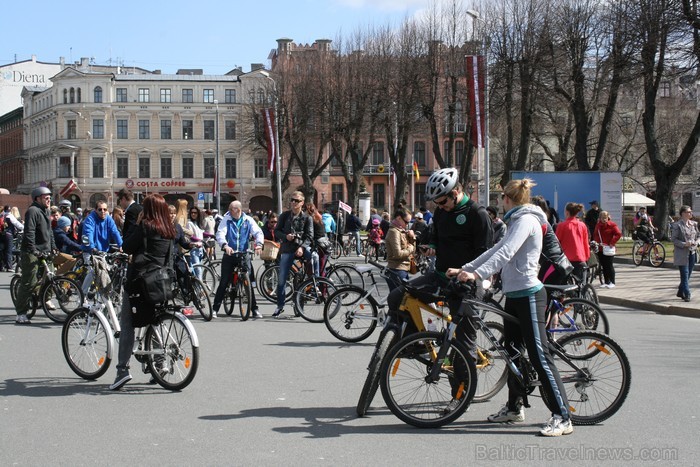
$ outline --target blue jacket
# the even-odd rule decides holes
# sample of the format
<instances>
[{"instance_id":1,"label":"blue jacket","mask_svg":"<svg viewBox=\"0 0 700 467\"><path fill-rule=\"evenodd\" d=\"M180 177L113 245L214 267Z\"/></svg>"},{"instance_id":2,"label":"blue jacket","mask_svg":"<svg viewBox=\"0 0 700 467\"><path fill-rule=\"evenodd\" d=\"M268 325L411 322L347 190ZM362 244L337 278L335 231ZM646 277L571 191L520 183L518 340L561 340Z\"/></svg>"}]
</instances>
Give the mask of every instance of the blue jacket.
<instances>
[{"instance_id":1,"label":"blue jacket","mask_svg":"<svg viewBox=\"0 0 700 467\"><path fill-rule=\"evenodd\" d=\"M69 237L66 232L61 229L57 227L53 229L53 233L56 245L56 246L60 252L70 254L76 252L82 251L82 246Z\"/></svg>"},{"instance_id":2,"label":"blue jacket","mask_svg":"<svg viewBox=\"0 0 700 467\"><path fill-rule=\"evenodd\" d=\"M122 245L122 238L114 221L109 215L104 219L100 219L96 211L94 211L84 220L81 235L81 241L86 236L90 245L81 245L84 252L89 252L94 248L100 251L108 252L110 247L110 243L117 244L120 248Z\"/></svg>"},{"instance_id":3,"label":"blue jacket","mask_svg":"<svg viewBox=\"0 0 700 467\"><path fill-rule=\"evenodd\" d=\"M336 224L335 220L331 214L326 212L327 213L323 213L322 218L326 233L335 232L336 230Z\"/></svg>"},{"instance_id":4,"label":"blue jacket","mask_svg":"<svg viewBox=\"0 0 700 467\"><path fill-rule=\"evenodd\" d=\"M250 236L253 236L257 246L262 246L264 241L263 232L253 218L245 214L241 214L241 216L238 220L234 220L228 212L219 224L216 234L216 239L221 248L228 246L236 252L243 252L248 249Z\"/></svg>"}]
</instances>

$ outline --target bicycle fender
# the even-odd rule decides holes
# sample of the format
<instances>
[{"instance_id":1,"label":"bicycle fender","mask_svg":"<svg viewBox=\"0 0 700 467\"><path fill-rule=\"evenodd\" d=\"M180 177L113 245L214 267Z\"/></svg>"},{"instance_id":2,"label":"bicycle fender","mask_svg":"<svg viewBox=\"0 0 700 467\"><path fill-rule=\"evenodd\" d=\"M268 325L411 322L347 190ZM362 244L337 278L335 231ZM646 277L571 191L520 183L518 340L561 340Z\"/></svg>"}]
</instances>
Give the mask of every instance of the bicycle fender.
<instances>
[{"instance_id":1,"label":"bicycle fender","mask_svg":"<svg viewBox=\"0 0 700 467\"><path fill-rule=\"evenodd\" d=\"M192 323L189 319L180 312L173 312L173 316L179 320L185 326L189 333L192 341L193 347L199 347L198 336Z\"/></svg>"}]
</instances>

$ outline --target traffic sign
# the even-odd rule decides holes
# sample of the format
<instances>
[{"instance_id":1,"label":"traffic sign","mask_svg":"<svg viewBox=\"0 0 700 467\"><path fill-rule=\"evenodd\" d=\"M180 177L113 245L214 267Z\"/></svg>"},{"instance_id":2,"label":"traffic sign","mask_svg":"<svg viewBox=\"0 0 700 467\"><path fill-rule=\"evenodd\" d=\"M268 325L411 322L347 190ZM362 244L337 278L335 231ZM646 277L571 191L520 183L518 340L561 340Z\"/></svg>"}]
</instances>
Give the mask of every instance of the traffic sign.
<instances>
[{"instance_id":1,"label":"traffic sign","mask_svg":"<svg viewBox=\"0 0 700 467\"><path fill-rule=\"evenodd\" d=\"M200 201L204 201L205 199L205 193L201 192L198 192L197 195L197 200Z\"/></svg>"}]
</instances>

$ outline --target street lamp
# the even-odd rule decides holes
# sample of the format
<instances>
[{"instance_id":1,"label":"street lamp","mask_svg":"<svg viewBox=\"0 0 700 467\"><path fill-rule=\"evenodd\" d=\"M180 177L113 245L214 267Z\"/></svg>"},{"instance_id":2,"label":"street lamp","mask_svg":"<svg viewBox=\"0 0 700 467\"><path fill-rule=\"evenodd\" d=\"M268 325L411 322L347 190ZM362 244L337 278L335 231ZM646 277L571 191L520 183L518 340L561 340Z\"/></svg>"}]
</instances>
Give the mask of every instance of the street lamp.
<instances>
[{"instance_id":1,"label":"street lamp","mask_svg":"<svg viewBox=\"0 0 700 467\"><path fill-rule=\"evenodd\" d=\"M488 61L488 51L485 34L482 31L481 40L481 46L484 57L485 77L485 85L484 94L485 100L484 104L485 114L485 135L483 161L484 159L484 194L485 206L490 206L490 157L489 148L490 144L489 127L489 120L490 116L489 109L489 84ZM475 21L480 21L485 24L484 20L480 16L479 12L475 10L467 10L466 13Z\"/></svg>"},{"instance_id":2,"label":"street lamp","mask_svg":"<svg viewBox=\"0 0 700 467\"><path fill-rule=\"evenodd\" d=\"M215 98L214 103L216 107L215 132L215 149L216 153L215 158L215 179L217 198L217 209L221 214L221 185L220 181L221 177L220 171L220 167L219 140L219 113L218 100Z\"/></svg>"}]
</instances>

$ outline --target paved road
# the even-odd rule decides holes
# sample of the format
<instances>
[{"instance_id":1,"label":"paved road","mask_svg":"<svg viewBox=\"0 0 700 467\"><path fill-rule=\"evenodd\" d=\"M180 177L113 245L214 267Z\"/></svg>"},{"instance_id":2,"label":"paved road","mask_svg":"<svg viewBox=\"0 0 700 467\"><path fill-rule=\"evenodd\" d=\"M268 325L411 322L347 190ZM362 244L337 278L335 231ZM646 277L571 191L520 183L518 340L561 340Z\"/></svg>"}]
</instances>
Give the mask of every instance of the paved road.
<instances>
[{"instance_id":1,"label":"paved road","mask_svg":"<svg viewBox=\"0 0 700 467\"><path fill-rule=\"evenodd\" d=\"M298 319L247 321L224 318L208 323L194 319L201 343L201 366L193 383L180 394L147 384L148 376L135 371L133 380L120 392L107 391L115 369L96 382L84 382L71 372L61 354L60 328L40 315L31 327L16 327L8 289L9 275L0 274L0 405L0 465L124 465L128 464L195 465L379 465L460 464L539 465L572 460L568 465L640 465L639 459L633 462L609 461L610 456L667 456L664 465L697 465L700 454L697 438L700 409L700 320L606 305L613 334L630 357L633 372L632 389L624 407L611 419L595 427L577 427L573 435L558 439L535 437L538 427L548 416L540 399L534 398L525 423L517 425L494 425L484 422L486 415L498 409L507 398L504 390L490 403L476 404L459 420L444 429L423 431L404 425L389 412L378 394L371 416L360 419L353 416L373 342L349 345L334 340L323 325L313 325ZM264 304L262 312L269 317L274 306Z\"/></svg>"}]
</instances>

